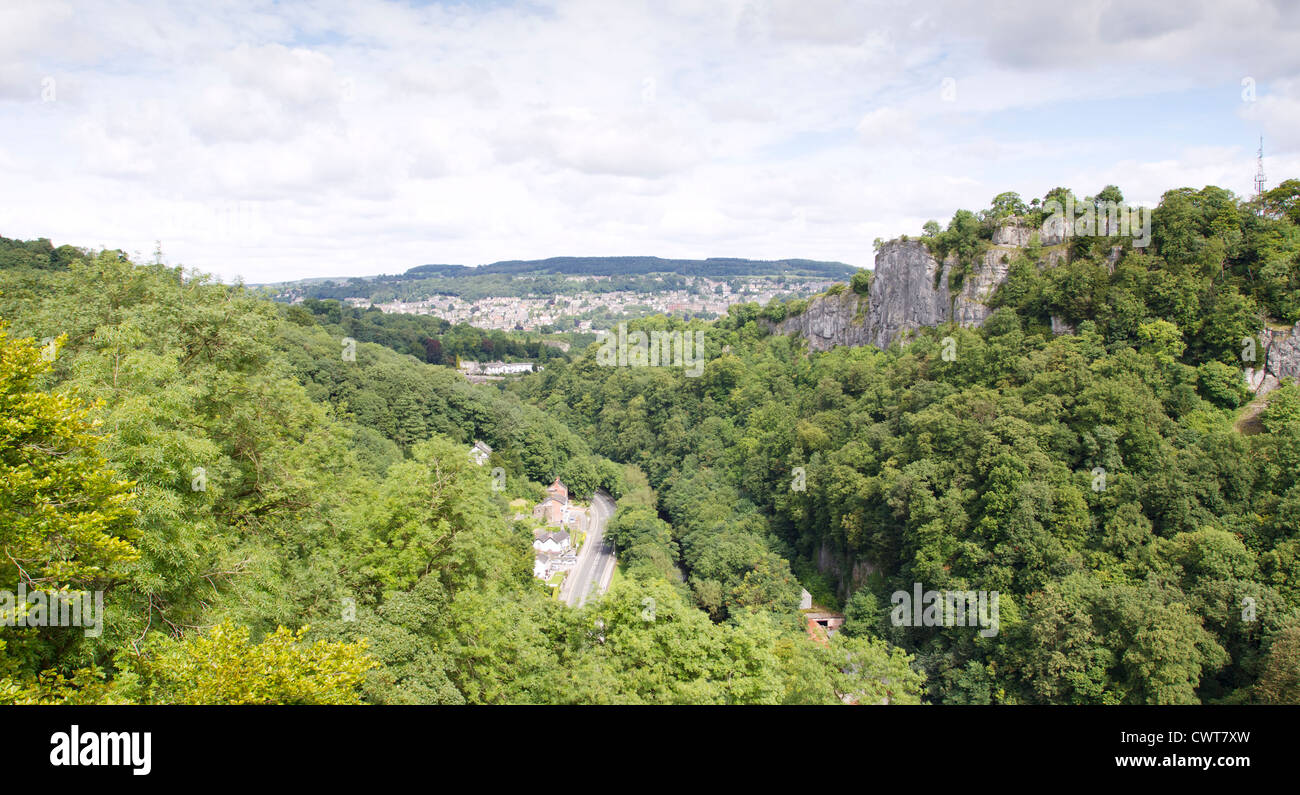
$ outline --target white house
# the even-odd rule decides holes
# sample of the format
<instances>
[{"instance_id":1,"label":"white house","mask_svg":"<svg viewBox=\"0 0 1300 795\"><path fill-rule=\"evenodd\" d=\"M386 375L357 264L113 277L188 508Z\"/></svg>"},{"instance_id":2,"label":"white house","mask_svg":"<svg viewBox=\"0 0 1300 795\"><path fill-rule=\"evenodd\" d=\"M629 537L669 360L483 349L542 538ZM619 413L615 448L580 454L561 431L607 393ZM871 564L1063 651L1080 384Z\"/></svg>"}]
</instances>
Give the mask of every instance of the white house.
<instances>
[{"instance_id":1,"label":"white house","mask_svg":"<svg viewBox=\"0 0 1300 795\"><path fill-rule=\"evenodd\" d=\"M533 371L533 364L529 362L516 363L496 362L490 362L482 364L482 373L489 375L502 375L528 373Z\"/></svg>"},{"instance_id":2,"label":"white house","mask_svg":"<svg viewBox=\"0 0 1300 795\"><path fill-rule=\"evenodd\" d=\"M535 535L533 546L537 552L553 555L562 553L570 547L570 538L567 531L550 532L538 531Z\"/></svg>"},{"instance_id":3,"label":"white house","mask_svg":"<svg viewBox=\"0 0 1300 795\"><path fill-rule=\"evenodd\" d=\"M492 453L492 448L483 442L476 440L471 448L469 452L470 459L480 467L487 462Z\"/></svg>"}]
</instances>

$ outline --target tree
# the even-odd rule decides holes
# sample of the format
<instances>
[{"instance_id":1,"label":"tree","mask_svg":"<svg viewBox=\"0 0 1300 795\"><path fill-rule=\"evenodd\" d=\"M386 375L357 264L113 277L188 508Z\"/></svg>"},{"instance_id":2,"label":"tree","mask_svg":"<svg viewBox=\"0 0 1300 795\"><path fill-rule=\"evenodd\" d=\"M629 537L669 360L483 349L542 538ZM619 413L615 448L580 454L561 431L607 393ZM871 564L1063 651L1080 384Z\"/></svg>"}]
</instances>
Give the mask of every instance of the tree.
<instances>
[{"instance_id":1,"label":"tree","mask_svg":"<svg viewBox=\"0 0 1300 795\"><path fill-rule=\"evenodd\" d=\"M427 338L424 340L425 354L425 361L431 364L444 364L442 343L437 338Z\"/></svg>"},{"instance_id":2,"label":"tree","mask_svg":"<svg viewBox=\"0 0 1300 795\"><path fill-rule=\"evenodd\" d=\"M1258 702L1266 704L1300 704L1300 627L1292 626L1283 630L1274 638L1267 655L1264 670L1254 688L1254 697Z\"/></svg>"},{"instance_id":3,"label":"tree","mask_svg":"<svg viewBox=\"0 0 1300 795\"><path fill-rule=\"evenodd\" d=\"M165 641L151 654L143 658L137 675L143 684L142 702L163 704L359 704L359 689L368 671L378 663L366 656L366 642L344 643L320 640L312 644L305 643L306 627L294 632L281 627L259 643L251 643L249 630L224 621L205 633L193 633L181 641Z\"/></svg>"},{"instance_id":4,"label":"tree","mask_svg":"<svg viewBox=\"0 0 1300 795\"><path fill-rule=\"evenodd\" d=\"M1274 217L1285 217L1294 224L1300 225L1300 179L1287 179L1274 188L1264 193L1262 198L1265 212Z\"/></svg>"},{"instance_id":5,"label":"tree","mask_svg":"<svg viewBox=\"0 0 1300 795\"><path fill-rule=\"evenodd\" d=\"M1218 361L1209 361L1201 364L1198 368L1198 389L1204 398L1214 404L1226 408L1237 408L1249 399L1249 392L1245 385L1241 372L1236 368Z\"/></svg>"},{"instance_id":6,"label":"tree","mask_svg":"<svg viewBox=\"0 0 1300 795\"><path fill-rule=\"evenodd\" d=\"M0 583L24 582L42 588L102 586L122 574L122 564L136 559L139 553L130 541L134 537L131 482L117 477L99 451L103 442L89 408L71 396L46 392L36 387L36 381L51 368L40 347L31 339L10 339L4 325L0 325L0 552Z\"/></svg>"},{"instance_id":7,"label":"tree","mask_svg":"<svg viewBox=\"0 0 1300 795\"><path fill-rule=\"evenodd\" d=\"M991 209L984 214L986 220L995 223L1010 217L1020 217L1026 215L1028 208L1017 192L1004 192L996 196L991 202Z\"/></svg>"},{"instance_id":8,"label":"tree","mask_svg":"<svg viewBox=\"0 0 1300 795\"><path fill-rule=\"evenodd\" d=\"M367 531L361 540L362 572L392 590L406 590L427 574L440 577L449 591L484 575L484 569L512 570L516 567L485 554L500 544L487 542L494 529L490 517L495 513L488 502L487 473L469 461L465 448L440 437L414 445L410 459L392 466L372 496L357 509L356 522Z\"/></svg>"},{"instance_id":9,"label":"tree","mask_svg":"<svg viewBox=\"0 0 1300 795\"><path fill-rule=\"evenodd\" d=\"M850 286L854 293L863 296L869 295L872 273L865 269L860 269L851 276Z\"/></svg>"},{"instance_id":10,"label":"tree","mask_svg":"<svg viewBox=\"0 0 1300 795\"><path fill-rule=\"evenodd\" d=\"M925 680L924 675L912 668L913 657L900 648L894 647L882 640L862 637L850 637L841 633L831 639L829 655L839 674L835 678L835 690L848 703L868 705L895 704L920 704Z\"/></svg>"},{"instance_id":11,"label":"tree","mask_svg":"<svg viewBox=\"0 0 1300 795\"><path fill-rule=\"evenodd\" d=\"M1107 185L1096 195L1095 200L1097 203L1110 202L1117 205L1122 203L1124 199L1122 192L1116 185Z\"/></svg>"}]
</instances>

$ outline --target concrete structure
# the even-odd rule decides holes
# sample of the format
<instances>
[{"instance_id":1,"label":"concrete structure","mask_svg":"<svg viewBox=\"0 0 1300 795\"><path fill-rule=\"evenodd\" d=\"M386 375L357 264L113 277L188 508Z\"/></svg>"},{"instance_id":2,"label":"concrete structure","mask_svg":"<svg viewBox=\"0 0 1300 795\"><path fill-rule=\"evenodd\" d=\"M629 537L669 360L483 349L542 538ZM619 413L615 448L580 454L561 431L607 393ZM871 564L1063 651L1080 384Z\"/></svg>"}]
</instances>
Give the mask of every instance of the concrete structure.
<instances>
[{"instance_id":1,"label":"concrete structure","mask_svg":"<svg viewBox=\"0 0 1300 795\"><path fill-rule=\"evenodd\" d=\"M817 610L804 610L807 633L817 642L827 645L831 637L843 626L845 619L842 614Z\"/></svg>"}]
</instances>

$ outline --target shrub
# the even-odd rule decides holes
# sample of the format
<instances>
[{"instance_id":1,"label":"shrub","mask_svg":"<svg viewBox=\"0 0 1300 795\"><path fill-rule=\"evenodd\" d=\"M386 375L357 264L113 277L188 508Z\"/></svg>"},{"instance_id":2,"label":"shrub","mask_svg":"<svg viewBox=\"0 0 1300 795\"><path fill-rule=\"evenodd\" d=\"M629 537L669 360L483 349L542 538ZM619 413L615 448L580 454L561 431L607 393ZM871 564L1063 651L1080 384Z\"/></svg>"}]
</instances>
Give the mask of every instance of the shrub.
<instances>
[{"instance_id":1,"label":"shrub","mask_svg":"<svg viewBox=\"0 0 1300 795\"><path fill-rule=\"evenodd\" d=\"M863 296L869 295L869 290L872 278L872 273L864 269L861 269L852 275L850 286L854 293Z\"/></svg>"}]
</instances>

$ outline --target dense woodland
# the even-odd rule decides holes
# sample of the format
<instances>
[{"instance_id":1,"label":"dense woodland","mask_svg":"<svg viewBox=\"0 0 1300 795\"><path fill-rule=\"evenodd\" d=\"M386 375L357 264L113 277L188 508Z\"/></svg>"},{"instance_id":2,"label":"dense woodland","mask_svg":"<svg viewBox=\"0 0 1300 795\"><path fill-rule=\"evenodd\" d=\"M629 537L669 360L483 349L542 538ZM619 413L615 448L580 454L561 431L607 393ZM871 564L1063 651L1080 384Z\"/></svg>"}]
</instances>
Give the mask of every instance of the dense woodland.
<instances>
[{"instance_id":1,"label":"dense woodland","mask_svg":"<svg viewBox=\"0 0 1300 795\"><path fill-rule=\"evenodd\" d=\"M0 586L105 591L105 629L0 627L0 702L151 703L1300 703L1300 387L1285 383L1251 424L1239 358L1242 337L1300 317L1300 183L1293 181L1250 203L1217 188L1170 191L1154 214L1152 246L1111 252L1116 239L1075 238L1058 260L1024 250L982 329L924 329L905 345L808 353L799 339L773 334L769 320L790 308L740 305L705 330L707 365L698 379L671 367L599 367L594 345L502 390L475 386L401 345L402 321L374 323L395 339L358 336L360 318L287 307L175 267L133 264L121 253L0 240ZM570 610L531 576L531 534L510 520L509 498L534 498L557 475L581 496L602 487L619 499L611 528L625 573L602 600ZM889 620L891 592L925 588L1000 591L1000 633L986 638L966 627L897 627ZM990 209L926 229L936 246L976 252L1008 214L1027 216L1040 206L1003 193ZM849 620L825 646L805 634L797 609L801 585ZM466 455L473 439L488 441L508 478L504 493ZM340 356L341 335L360 338L354 362ZM660 316L637 323L643 329L688 327ZM1051 315L1075 324L1076 333L1052 336ZM942 357L944 336L956 341L956 357ZM806 488L792 488L796 467L806 470ZM870 279L851 284L869 299Z\"/></svg>"},{"instance_id":2,"label":"dense woodland","mask_svg":"<svg viewBox=\"0 0 1300 795\"><path fill-rule=\"evenodd\" d=\"M119 251L89 252L4 240L0 278L0 527L0 583L15 588L104 592L104 632L91 638L80 627L0 627L0 702L28 703L837 703L840 699L918 701L923 678L903 652L878 639L844 637L827 648L808 641L790 610L760 608L717 624L666 582L626 580L584 610L566 608L532 574L531 532L510 520L509 498L540 498L541 484L558 475L580 496L604 487L629 510L657 502L641 473L594 454L581 436L511 394L468 384L455 372L365 341L344 362L335 325L175 267L133 264ZM495 448L491 463L507 471L505 492L492 491L488 469L469 462L468 444L478 438Z\"/></svg>"},{"instance_id":3,"label":"dense woodland","mask_svg":"<svg viewBox=\"0 0 1300 795\"><path fill-rule=\"evenodd\" d=\"M476 328L467 324L452 324L437 316L391 313L385 313L373 306L364 310L345 305L336 300L307 299L288 308L287 315L292 322L304 326L319 324L331 332L363 342L373 342L432 364L455 365L457 359L476 360L535 361L541 363L550 358L565 358L558 348L543 344L540 335L514 333Z\"/></svg>"},{"instance_id":4,"label":"dense woodland","mask_svg":"<svg viewBox=\"0 0 1300 795\"><path fill-rule=\"evenodd\" d=\"M925 672L927 699L945 703L1160 703L1300 701L1300 390L1291 383L1272 393L1257 423L1243 423L1242 341L1265 325L1300 320L1300 183L1292 180L1251 203L1215 187L1169 191L1154 213L1152 245L1141 250L1115 238L1073 238L1052 267L1036 246L1023 251L994 299L999 309L981 329L925 329L904 347L837 349L809 356L798 340L769 333L788 307L740 306L708 329L710 362L697 380L668 368L603 368L592 355L519 385L522 395L585 434L597 452L641 466L660 495L659 510L616 518L625 561L636 578L666 580L713 619L725 621L757 602L793 606L799 581L824 604L844 604L849 636L883 639L914 655L913 668ZM894 627L890 595L920 582L928 589L999 591L1002 631L989 639L962 627ZM977 253L1007 216L1033 211L1006 193L986 212L959 211L946 229L928 224L934 242ZM1054 337L1048 327L1052 314L1077 325L1077 333ZM851 561L870 572L857 587L846 574ZM942 357L944 336L956 341L952 362ZM806 468L805 490L793 489L796 467ZM824 574L814 563L819 557L839 564ZM1094 489L1096 469L1106 472L1105 489ZM869 295L869 278L853 285Z\"/></svg>"}]
</instances>

